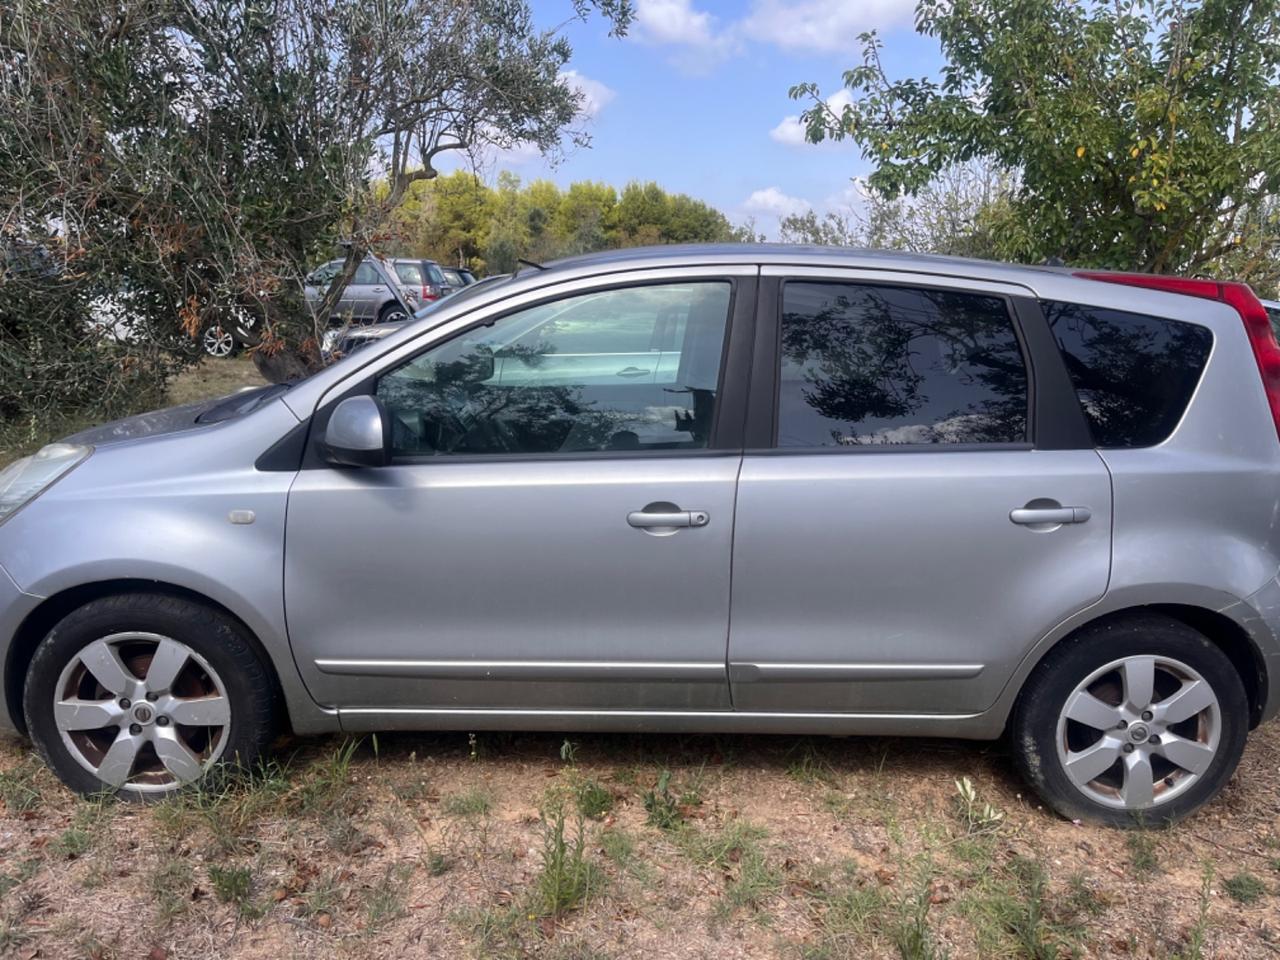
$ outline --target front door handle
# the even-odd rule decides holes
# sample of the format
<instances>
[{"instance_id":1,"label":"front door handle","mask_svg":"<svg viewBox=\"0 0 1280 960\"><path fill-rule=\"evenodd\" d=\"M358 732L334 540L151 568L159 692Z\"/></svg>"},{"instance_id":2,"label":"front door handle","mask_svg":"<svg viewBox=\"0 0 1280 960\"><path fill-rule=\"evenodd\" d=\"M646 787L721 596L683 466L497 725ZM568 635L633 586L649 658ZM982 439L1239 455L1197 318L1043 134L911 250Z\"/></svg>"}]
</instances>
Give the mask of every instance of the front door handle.
<instances>
[{"instance_id":1,"label":"front door handle","mask_svg":"<svg viewBox=\"0 0 1280 960\"><path fill-rule=\"evenodd\" d=\"M627 515L627 521L630 526L640 529L645 529L667 527L695 527L706 526L709 522L709 515L704 511L685 511L661 512L633 511Z\"/></svg>"},{"instance_id":2,"label":"front door handle","mask_svg":"<svg viewBox=\"0 0 1280 960\"><path fill-rule=\"evenodd\" d=\"M1091 518L1091 510L1086 507L1025 507L1012 510L1008 516L1014 524L1024 525L1084 523Z\"/></svg>"}]
</instances>

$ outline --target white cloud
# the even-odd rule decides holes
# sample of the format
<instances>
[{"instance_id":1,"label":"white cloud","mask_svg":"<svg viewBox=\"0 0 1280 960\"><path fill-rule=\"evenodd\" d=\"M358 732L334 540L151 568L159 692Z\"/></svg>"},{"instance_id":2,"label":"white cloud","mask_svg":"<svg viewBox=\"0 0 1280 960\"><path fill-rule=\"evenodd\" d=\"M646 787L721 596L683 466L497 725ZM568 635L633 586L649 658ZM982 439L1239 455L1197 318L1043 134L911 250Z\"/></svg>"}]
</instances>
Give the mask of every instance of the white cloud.
<instances>
[{"instance_id":1,"label":"white cloud","mask_svg":"<svg viewBox=\"0 0 1280 960\"><path fill-rule=\"evenodd\" d=\"M808 145L805 136L805 128L800 115L788 115L770 131L770 138L776 142L791 146L799 146ZM842 88L825 100L828 108L838 115L845 107L853 102L852 94L846 89ZM842 142L828 140L823 143L837 144Z\"/></svg>"},{"instance_id":2,"label":"white cloud","mask_svg":"<svg viewBox=\"0 0 1280 960\"><path fill-rule=\"evenodd\" d=\"M753 192L742 205L743 210L750 215L757 216L782 218L789 215L802 213L811 208L811 204L806 200L786 194L773 185Z\"/></svg>"},{"instance_id":3,"label":"white cloud","mask_svg":"<svg viewBox=\"0 0 1280 960\"><path fill-rule=\"evenodd\" d=\"M740 46L736 24L724 24L713 14L695 7L694 0L637 0L634 26L627 35L638 42L671 48L674 52L669 60L686 73L704 73L738 50Z\"/></svg>"},{"instance_id":4,"label":"white cloud","mask_svg":"<svg viewBox=\"0 0 1280 960\"><path fill-rule=\"evenodd\" d=\"M772 44L793 52L814 52L855 54L860 47L859 35L869 30L883 29L912 24L916 0L786 0L756 0L749 15L741 22L740 29L745 36L760 42Z\"/></svg>"},{"instance_id":5,"label":"white cloud","mask_svg":"<svg viewBox=\"0 0 1280 960\"><path fill-rule=\"evenodd\" d=\"M691 0L637 0L633 36L640 40L653 43L695 46L710 46L715 44L718 32L716 18L709 13L695 9Z\"/></svg>"},{"instance_id":6,"label":"white cloud","mask_svg":"<svg viewBox=\"0 0 1280 960\"><path fill-rule=\"evenodd\" d=\"M560 73L560 79L564 81L581 95L581 102L579 116L592 120L612 101L616 98L616 91L599 81L586 76L575 70L568 70Z\"/></svg>"}]
</instances>

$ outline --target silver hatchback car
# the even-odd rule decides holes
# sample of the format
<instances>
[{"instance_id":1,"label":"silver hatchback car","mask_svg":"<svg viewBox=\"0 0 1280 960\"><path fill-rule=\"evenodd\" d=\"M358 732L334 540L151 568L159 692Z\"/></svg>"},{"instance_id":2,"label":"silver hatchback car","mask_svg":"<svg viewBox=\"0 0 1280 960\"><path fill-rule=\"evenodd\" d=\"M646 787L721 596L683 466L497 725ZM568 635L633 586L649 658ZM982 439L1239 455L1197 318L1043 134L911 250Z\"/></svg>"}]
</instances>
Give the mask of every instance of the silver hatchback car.
<instances>
[{"instance_id":1,"label":"silver hatchback car","mask_svg":"<svg viewBox=\"0 0 1280 960\"><path fill-rule=\"evenodd\" d=\"M220 762L254 763L281 723L300 733L397 729L657 730L1007 737L1024 776L1061 815L1119 825L1178 820L1211 799L1234 772L1248 731L1280 710L1280 352L1261 302L1243 285L798 247L722 246L609 252L471 287L419 313L419 319L307 380L135 418L73 436L0 474L0 633L4 669L0 723L28 734L56 773L76 791L158 795L199 779Z\"/></svg>"}]
</instances>

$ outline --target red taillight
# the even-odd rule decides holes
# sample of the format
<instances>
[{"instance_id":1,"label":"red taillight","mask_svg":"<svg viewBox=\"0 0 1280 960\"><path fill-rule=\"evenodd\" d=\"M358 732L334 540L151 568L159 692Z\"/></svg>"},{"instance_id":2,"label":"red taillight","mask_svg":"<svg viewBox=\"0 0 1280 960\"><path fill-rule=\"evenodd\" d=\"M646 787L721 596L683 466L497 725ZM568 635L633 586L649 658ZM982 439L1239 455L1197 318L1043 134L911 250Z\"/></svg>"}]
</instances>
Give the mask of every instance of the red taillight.
<instances>
[{"instance_id":1,"label":"red taillight","mask_svg":"<svg viewBox=\"0 0 1280 960\"><path fill-rule=\"evenodd\" d=\"M1245 283L1180 278L1146 274L1095 272L1076 272L1078 277L1152 289L1160 291L1200 297L1225 303L1235 309L1242 319L1252 347L1277 431L1280 438L1280 350L1266 310L1251 288Z\"/></svg>"},{"instance_id":2,"label":"red taillight","mask_svg":"<svg viewBox=\"0 0 1280 960\"><path fill-rule=\"evenodd\" d=\"M435 291L435 288L431 285L424 283L422 286L422 299L425 301L432 301L437 299L438 295Z\"/></svg>"}]
</instances>

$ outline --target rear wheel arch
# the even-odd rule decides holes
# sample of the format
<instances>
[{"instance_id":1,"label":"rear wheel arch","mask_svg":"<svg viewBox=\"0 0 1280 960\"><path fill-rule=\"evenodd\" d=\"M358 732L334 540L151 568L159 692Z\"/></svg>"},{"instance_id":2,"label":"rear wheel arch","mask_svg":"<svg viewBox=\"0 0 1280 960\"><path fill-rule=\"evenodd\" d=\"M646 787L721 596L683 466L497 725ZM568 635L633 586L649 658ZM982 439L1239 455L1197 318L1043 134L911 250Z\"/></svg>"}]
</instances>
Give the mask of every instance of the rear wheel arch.
<instances>
[{"instance_id":1,"label":"rear wheel arch","mask_svg":"<svg viewBox=\"0 0 1280 960\"><path fill-rule=\"evenodd\" d=\"M5 701L11 722L21 733L28 734L23 707L23 689L26 676L37 647L55 626L71 613L91 602L112 597L139 594L165 595L190 601L209 608L235 622L272 680L276 702L280 707L279 720L283 720L285 700L276 664L253 630L233 611L209 597L191 589L153 580L128 579L96 582L69 588L46 599L26 617L10 643L4 666Z\"/></svg>"},{"instance_id":2,"label":"rear wheel arch","mask_svg":"<svg viewBox=\"0 0 1280 960\"><path fill-rule=\"evenodd\" d=\"M1006 724L1012 716L1014 706L1021 697L1027 681L1040 663L1054 651L1080 634L1113 623L1162 617L1185 625L1197 631L1226 655L1239 675L1248 697L1250 730L1258 725L1268 698L1270 680L1262 652L1243 627L1225 614L1203 607L1188 604L1158 603L1132 606L1111 611L1076 625L1059 639L1040 650L1034 661L1027 665L1017 694L1013 699Z\"/></svg>"}]
</instances>

